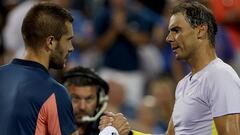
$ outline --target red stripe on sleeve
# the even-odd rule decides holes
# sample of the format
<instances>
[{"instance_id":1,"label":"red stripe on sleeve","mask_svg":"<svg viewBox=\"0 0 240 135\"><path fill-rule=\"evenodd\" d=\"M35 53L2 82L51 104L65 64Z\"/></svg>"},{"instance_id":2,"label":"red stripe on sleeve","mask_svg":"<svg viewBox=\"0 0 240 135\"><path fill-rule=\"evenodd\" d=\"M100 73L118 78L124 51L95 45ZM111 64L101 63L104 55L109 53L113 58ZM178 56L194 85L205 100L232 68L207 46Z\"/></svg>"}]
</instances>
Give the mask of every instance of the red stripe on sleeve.
<instances>
[{"instance_id":1,"label":"red stripe on sleeve","mask_svg":"<svg viewBox=\"0 0 240 135\"><path fill-rule=\"evenodd\" d=\"M61 132L59 122L57 106L56 101L55 94L53 93L45 102L41 108L39 112L36 126L36 130L35 135L49 135L47 134L54 135L61 135Z\"/></svg>"}]
</instances>

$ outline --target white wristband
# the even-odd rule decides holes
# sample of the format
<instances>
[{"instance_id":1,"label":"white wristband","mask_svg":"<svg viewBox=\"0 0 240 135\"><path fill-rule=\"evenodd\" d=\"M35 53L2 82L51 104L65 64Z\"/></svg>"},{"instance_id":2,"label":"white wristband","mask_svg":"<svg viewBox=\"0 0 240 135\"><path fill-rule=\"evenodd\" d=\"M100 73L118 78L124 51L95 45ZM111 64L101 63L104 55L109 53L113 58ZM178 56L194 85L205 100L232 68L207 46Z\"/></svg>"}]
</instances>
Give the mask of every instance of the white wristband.
<instances>
[{"instance_id":1,"label":"white wristband","mask_svg":"<svg viewBox=\"0 0 240 135\"><path fill-rule=\"evenodd\" d=\"M104 128L99 134L100 135L119 135L118 131L116 130L117 129L111 126L108 126Z\"/></svg>"}]
</instances>

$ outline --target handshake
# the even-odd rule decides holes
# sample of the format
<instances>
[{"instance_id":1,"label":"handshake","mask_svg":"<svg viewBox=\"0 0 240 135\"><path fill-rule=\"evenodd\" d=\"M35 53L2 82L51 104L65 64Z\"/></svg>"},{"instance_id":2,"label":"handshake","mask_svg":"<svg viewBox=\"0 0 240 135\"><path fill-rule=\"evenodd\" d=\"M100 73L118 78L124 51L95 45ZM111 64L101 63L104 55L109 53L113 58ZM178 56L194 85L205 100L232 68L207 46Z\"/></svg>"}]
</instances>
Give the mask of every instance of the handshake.
<instances>
[{"instance_id":1,"label":"handshake","mask_svg":"<svg viewBox=\"0 0 240 135\"><path fill-rule=\"evenodd\" d=\"M111 112L106 112L105 115L100 118L101 119L99 123L99 128L101 132L100 131L99 135L151 135L149 134L145 134L137 131L131 130L130 126L127 119L122 115L124 114L119 113L115 114ZM160 135L166 135L164 134L157 134Z\"/></svg>"},{"instance_id":2,"label":"handshake","mask_svg":"<svg viewBox=\"0 0 240 135\"><path fill-rule=\"evenodd\" d=\"M115 114L110 112L106 112L105 115L100 118L101 119L99 123L99 128L101 131L99 135L131 135L130 124L129 126L128 120L122 115L124 114L119 113Z\"/></svg>"}]
</instances>

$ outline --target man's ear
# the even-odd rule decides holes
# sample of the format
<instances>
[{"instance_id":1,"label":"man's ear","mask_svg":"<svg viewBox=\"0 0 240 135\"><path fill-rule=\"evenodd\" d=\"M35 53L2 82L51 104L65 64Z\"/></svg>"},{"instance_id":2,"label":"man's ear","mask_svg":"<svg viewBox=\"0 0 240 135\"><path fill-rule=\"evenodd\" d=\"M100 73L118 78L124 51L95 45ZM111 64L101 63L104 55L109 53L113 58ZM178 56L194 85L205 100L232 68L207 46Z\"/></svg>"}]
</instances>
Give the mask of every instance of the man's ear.
<instances>
[{"instance_id":1,"label":"man's ear","mask_svg":"<svg viewBox=\"0 0 240 135\"><path fill-rule=\"evenodd\" d=\"M55 40L54 36L50 36L46 38L46 46L45 46L48 52L49 51L50 51L54 49L55 47L55 43L53 42L55 42L54 38Z\"/></svg>"},{"instance_id":2,"label":"man's ear","mask_svg":"<svg viewBox=\"0 0 240 135\"><path fill-rule=\"evenodd\" d=\"M204 39L208 37L208 32L207 34L208 29L208 25L206 24L202 24L198 26L197 27L198 31L197 36L198 39Z\"/></svg>"}]
</instances>

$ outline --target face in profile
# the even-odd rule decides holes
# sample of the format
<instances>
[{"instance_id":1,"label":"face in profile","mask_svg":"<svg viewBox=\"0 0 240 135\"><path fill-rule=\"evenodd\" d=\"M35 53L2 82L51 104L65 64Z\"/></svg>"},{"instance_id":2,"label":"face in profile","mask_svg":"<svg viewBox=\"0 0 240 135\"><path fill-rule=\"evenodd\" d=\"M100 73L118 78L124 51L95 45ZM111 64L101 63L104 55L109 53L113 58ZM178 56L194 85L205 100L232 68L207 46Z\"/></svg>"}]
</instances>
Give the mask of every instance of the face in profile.
<instances>
[{"instance_id":1,"label":"face in profile","mask_svg":"<svg viewBox=\"0 0 240 135\"><path fill-rule=\"evenodd\" d=\"M74 113L78 123L81 123L81 118L84 116L94 116L96 111L97 105L97 87L93 86L76 86L72 85L68 87L69 92L72 99L72 102Z\"/></svg>"},{"instance_id":2,"label":"face in profile","mask_svg":"<svg viewBox=\"0 0 240 135\"><path fill-rule=\"evenodd\" d=\"M63 69L61 68L65 67L69 53L73 51L72 40L73 36L73 32L72 25L70 22L66 22L65 24L67 31L65 34L63 34L59 41L56 41L56 43L55 50L53 50L50 56L50 61L49 66L50 68L59 69Z\"/></svg>"},{"instance_id":3,"label":"face in profile","mask_svg":"<svg viewBox=\"0 0 240 135\"><path fill-rule=\"evenodd\" d=\"M169 33L166 39L166 41L170 43L174 54L175 54L176 59L183 59L187 60L190 58L192 58L195 53L196 49L197 35L197 30L191 27L191 26L186 20L185 16L181 13L178 13L171 16L169 24Z\"/></svg>"}]
</instances>

